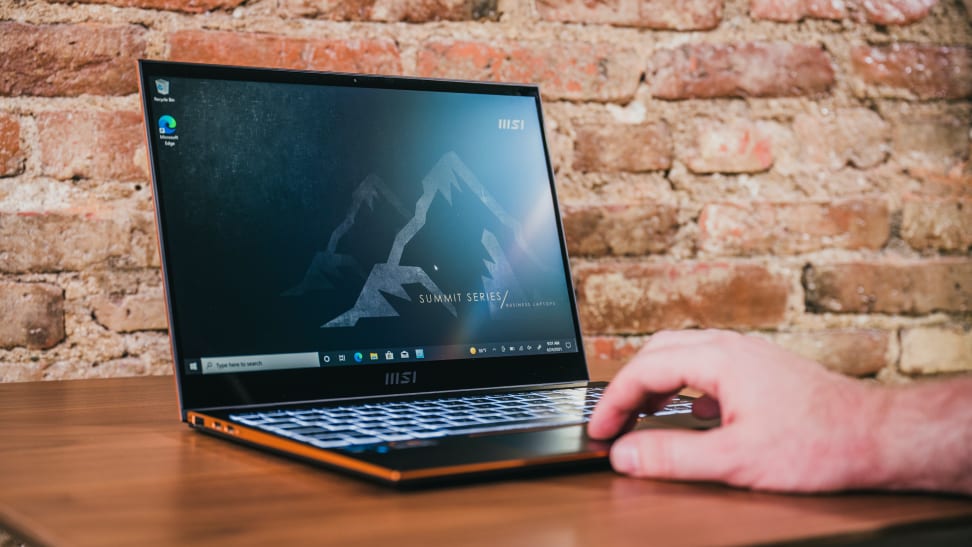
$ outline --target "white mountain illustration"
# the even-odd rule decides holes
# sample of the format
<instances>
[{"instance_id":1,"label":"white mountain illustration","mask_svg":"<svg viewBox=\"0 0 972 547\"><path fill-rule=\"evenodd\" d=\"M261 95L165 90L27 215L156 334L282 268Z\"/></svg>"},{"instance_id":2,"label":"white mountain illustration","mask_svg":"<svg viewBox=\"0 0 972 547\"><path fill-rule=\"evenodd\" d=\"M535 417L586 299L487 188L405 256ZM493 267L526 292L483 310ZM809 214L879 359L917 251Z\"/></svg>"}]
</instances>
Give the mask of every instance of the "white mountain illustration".
<instances>
[{"instance_id":1,"label":"white mountain illustration","mask_svg":"<svg viewBox=\"0 0 972 547\"><path fill-rule=\"evenodd\" d=\"M502 224L511 229L515 236L517 243L536 261L530 252L522 233L521 225L513 217L509 215L485 188L453 150L443 155L422 181L423 193L416 204L415 214L395 238L388 260L388 264L399 264L405 245L425 226L429 209L436 194L441 194L448 203L452 205L452 188L460 189L464 186L484 204Z\"/></svg>"},{"instance_id":2,"label":"white mountain illustration","mask_svg":"<svg viewBox=\"0 0 972 547\"><path fill-rule=\"evenodd\" d=\"M356 259L352 256L336 252L341 240L353 226L363 205L374 211L375 199L380 195L404 218L408 218L408 213L397 197L390 190L381 178L372 173L362 181L352 194L352 203L345 218L330 235L326 250L315 253L301 281L295 286L283 293L284 296L296 296L311 291L335 288L332 280L340 277L342 268L352 270L363 278L366 274Z\"/></svg>"},{"instance_id":3,"label":"white mountain illustration","mask_svg":"<svg viewBox=\"0 0 972 547\"><path fill-rule=\"evenodd\" d=\"M421 285L432 294L444 297L444 293L439 288L420 267L385 264L375 264L353 308L325 324L323 327L333 327L354 326L359 319L366 317L386 317L399 315L392 305L388 302L383 293L389 294L411 301L403 285L416 283ZM456 309L451 303L442 302L452 315L456 316Z\"/></svg>"},{"instance_id":4,"label":"white mountain illustration","mask_svg":"<svg viewBox=\"0 0 972 547\"><path fill-rule=\"evenodd\" d=\"M482 244L490 256L490 260L484 260L489 275L481 277L483 284L484 290L488 292L498 292L506 294L501 302L489 301L490 316L497 318L507 301L521 301L525 299L525 295L506 255L494 234L488 230L483 230Z\"/></svg>"},{"instance_id":5,"label":"white mountain illustration","mask_svg":"<svg viewBox=\"0 0 972 547\"><path fill-rule=\"evenodd\" d=\"M421 267L399 265L405 248L426 224L429 210L436 195L441 195L452 206L453 189L461 191L465 189L478 199L502 224L510 229L520 247L536 263L541 264L532 254L523 238L520 224L502 208L455 152L450 151L440 158L422 181L423 192L416 203L414 215L396 235L386 262L377 264L373 268L353 307L325 324L321 328L354 326L361 318L396 317L400 314L387 300L383 292L411 301L404 288L405 284L418 283L434 295L445 295ZM486 248L495 262L486 261L487 268L502 262L509 271L502 274L507 277L512 277L512 269L503 254L502 260L498 259L495 252L500 247L492 233L493 250ZM458 316L455 307L448 302L441 303L454 316Z\"/></svg>"}]
</instances>

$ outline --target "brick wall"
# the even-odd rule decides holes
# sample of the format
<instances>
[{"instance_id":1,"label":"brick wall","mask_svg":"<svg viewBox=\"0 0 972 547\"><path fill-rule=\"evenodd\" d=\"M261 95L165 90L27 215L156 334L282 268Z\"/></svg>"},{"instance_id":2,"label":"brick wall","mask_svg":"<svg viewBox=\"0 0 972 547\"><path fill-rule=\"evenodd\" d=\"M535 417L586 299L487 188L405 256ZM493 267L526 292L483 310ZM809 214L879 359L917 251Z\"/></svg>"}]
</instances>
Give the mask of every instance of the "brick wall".
<instances>
[{"instance_id":1,"label":"brick wall","mask_svg":"<svg viewBox=\"0 0 972 547\"><path fill-rule=\"evenodd\" d=\"M606 377L653 332L662 328L721 327L754 332L848 373L887 379L972 369L972 166L969 147L972 112L972 3L968 0L603 0L355 0L23 0L0 5L0 381L169 373L167 341L133 59L140 57L408 75L537 82L541 85L583 322L597 376Z\"/></svg>"}]
</instances>

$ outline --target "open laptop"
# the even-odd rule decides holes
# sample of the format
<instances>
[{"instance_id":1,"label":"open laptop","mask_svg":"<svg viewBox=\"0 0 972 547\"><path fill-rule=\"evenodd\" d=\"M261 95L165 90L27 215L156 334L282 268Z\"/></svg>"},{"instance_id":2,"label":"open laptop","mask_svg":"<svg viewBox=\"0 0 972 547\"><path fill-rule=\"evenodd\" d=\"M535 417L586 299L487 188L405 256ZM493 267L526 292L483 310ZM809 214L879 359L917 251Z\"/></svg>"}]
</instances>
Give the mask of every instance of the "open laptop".
<instances>
[{"instance_id":1,"label":"open laptop","mask_svg":"<svg viewBox=\"0 0 972 547\"><path fill-rule=\"evenodd\" d=\"M605 463L609 445L588 438L583 427L604 385L589 383L537 89L533 86L227 67L142 60L139 68L181 418L195 429L395 485L411 485L535 469ZM689 412L689 401L677 400L662 413L675 417Z\"/></svg>"}]
</instances>

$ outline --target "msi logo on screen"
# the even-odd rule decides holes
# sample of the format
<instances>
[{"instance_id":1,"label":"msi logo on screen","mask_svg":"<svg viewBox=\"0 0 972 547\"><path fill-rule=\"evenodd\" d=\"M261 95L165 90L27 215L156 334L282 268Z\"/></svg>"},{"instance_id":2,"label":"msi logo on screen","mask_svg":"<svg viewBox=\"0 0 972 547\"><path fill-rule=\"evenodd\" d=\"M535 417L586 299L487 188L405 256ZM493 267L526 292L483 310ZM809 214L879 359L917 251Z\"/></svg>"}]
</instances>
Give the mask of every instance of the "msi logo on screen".
<instances>
[{"instance_id":1,"label":"msi logo on screen","mask_svg":"<svg viewBox=\"0 0 972 547\"><path fill-rule=\"evenodd\" d=\"M498 120L498 128L501 130L525 130L525 121L521 119L504 119L502 118Z\"/></svg>"},{"instance_id":2,"label":"msi logo on screen","mask_svg":"<svg viewBox=\"0 0 972 547\"><path fill-rule=\"evenodd\" d=\"M403 372L389 372L385 374L385 385L397 385L412 384L416 383L417 377L416 371L405 371Z\"/></svg>"}]
</instances>

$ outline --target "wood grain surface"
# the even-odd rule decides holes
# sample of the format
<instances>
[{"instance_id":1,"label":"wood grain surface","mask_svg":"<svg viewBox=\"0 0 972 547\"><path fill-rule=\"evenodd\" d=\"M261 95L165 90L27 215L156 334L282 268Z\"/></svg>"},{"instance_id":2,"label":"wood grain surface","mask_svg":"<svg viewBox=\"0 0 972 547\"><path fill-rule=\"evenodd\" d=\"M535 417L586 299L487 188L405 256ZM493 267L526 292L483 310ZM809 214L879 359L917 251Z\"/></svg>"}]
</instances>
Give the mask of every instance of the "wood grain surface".
<instances>
[{"instance_id":1,"label":"wood grain surface","mask_svg":"<svg viewBox=\"0 0 972 547\"><path fill-rule=\"evenodd\" d=\"M747 544L879 530L888 526L955 517L972 518L972 500L926 495L853 494L834 496L788 496L763 494L706 484L690 484L626 479L606 470L517 479L412 492L399 492L192 432L178 420L173 381L169 376L39 383L0 384L0 526L34 543L65 545L239 545L243 544L428 545L686 545Z\"/></svg>"}]
</instances>

